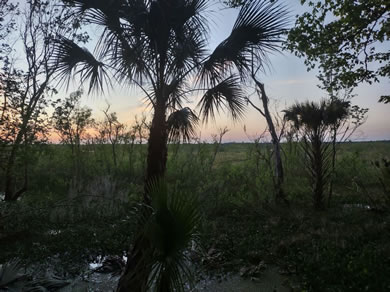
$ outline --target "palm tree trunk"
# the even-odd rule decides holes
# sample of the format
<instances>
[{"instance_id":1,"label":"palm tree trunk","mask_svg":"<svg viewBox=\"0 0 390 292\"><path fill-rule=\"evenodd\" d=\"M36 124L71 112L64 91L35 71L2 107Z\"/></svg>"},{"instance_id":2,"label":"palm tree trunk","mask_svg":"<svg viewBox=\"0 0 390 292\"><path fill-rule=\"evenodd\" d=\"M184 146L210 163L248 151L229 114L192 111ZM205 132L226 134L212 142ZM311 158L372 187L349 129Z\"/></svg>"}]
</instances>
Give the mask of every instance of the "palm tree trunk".
<instances>
[{"instance_id":1,"label":"palm tree trunk","mask_svg":"<svg viewBox=\"0 0 390 292\"><path fill-rule=\"evenodd\" d=\"M149 241L142 235L137 237L134 246L129 254L128 253L128 258L124 272L120 278L118 283L117 292L130 292L128 291L147 292L148 277L150 272L150 268L148 259L148 255L147 251L150 246Z\"/></svg>"},{"instance_id":2,"label":"palm tree trunk","mask_svg":"<svg viewBox=\"0 0 390 292\"><path fill-rule=\"evenodd\" d=\"M166 124L166 107L164 102L161 102L156 105L149 138L147 162L147 171L145 180L144 199L145 206L143 210L142 218L147 218L150 214L150 208L147 207L151 205L150 189L151 183L164 176L166 168L167 156L167 142L168 136ZM148 250L150 250L150 242L143 235L141 231L137 237L134 246L129 254L125 270L119 281L117 292L137 291L142 292L146 291L148 282L148 278L150 271L150 263ZM140 222L139 227L141 230L143 227L143 222Z\"/></svg>"},{"instance_id":3,"label":"palm tree trunk","mask_svg":"<svg viewBox=\"0 0 390 292\"><path fill-rule=\"evenodd\" d=\"M150 184L156 180L163 177L165 173L167 160L167 145L168 135L166 123L166 107L165 102L158 102L156 106L155 111L150 130L148 145L147 164L147 168L145 181L144 198L144 203L150 204L151 200L149 196L150 189Z\"/></svg>"}]
</instances>

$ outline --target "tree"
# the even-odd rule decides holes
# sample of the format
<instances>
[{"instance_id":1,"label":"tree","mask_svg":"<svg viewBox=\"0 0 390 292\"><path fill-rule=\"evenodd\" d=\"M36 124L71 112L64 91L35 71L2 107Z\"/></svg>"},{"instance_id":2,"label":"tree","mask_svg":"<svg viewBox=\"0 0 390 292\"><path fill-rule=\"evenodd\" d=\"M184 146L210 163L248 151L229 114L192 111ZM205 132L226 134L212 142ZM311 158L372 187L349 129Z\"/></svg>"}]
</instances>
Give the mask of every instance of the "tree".
<instances>
[{"instance_id":1,"label":"tree","mask_svg":"<svg viewBox=\"0 0 390 292\"><path fill-rule=\"evenodd\" d=\"M218 153L222 144L222 142L224 135L230 131L226 126L222 128L219 128L218 130L218 134L212 134L212 138L214 146L214 149L212 157L209 164L209 171L210 173L213 167Z\"/></svg>"},{"instance_id":2,"label":"tree","mask_svg":"<svg viewBox=\"0 0 390 292\"><path fill-rule=\"evenodd\" d=\"M76 185L79 184L81 164L81 145L85 134L89 127L93 126L94 120L91 118L92 114L92 110L87 107L81 107L80 100L83 92L80 90L73 93L71 93L69 97L63 100L58 100L52 104L55 106L51 119L53 128L59 136L62 144L69 145L71 149L73 168L72 172L75 175Z\"/></svg>"},{"instance_id":3,"label":"tree","mask_svg":"<svg viewBox=\"0 0 390 292\"><path fill-rule=\"evenodd\" d=\"M283 189L284 176L284 172L282 160L281 151L280 141L282 137L284 130L284 123L278 135L277 129L269 109L268 102L269 104L269 99L266 93L264 84L259 81L256 77L256 73L253 71L252 78L256 85L256 92L258 96L262 103L262 109L257 106L251 101L249 97L247 98L247 102L263 116L266 120L269 132L271 136L271 140L273 147L273 156L275 173L273 177L274 179L274 186L276 195L275 198L276 201L282 201L287 202ZM270 165L270 166L272 170L272 165Z\"/></svg>"},{"instance_id":4,"label":"tree","mask_svg":"<svg viewBox=\"0 0 390 292\"><path fill-rule=\"evenodd\" d=\"M328 184L331 178L332 170L332 155L331 141L335 125L339 125L349 117L352 112L350 112L350 102L338 100L323 100L318 103L308 101L303 103L298 103L285 110L285 119L291 122L293 127L300 136L302 142L301 146L305 156L304 164L312 183L314 208L318 210L324 209L324 189Z\"/></svg>"},{"instance_id":5,"label":"tree","mask_svg":"<svg viewBox=\"0 0 390 292\"><path fill-rule=\"evenodd\" d=\"M0 0L0 62L3 65L9 61L9 55L12 50L10 45L9 38L15 32L17 28L16 22L16 18L20 11L19 12L18 4L10 3L6 0ZM0 93L3 88L3 78L7 75L2 72L0 74ZM4 113L4 108L2 108L2 113L0 121L1 121Z\"/></svg>"},{"instance_id":6,"label":"tree","mask_svg":"<svg viewBox=\"0 0 390 292\"><path fill-rule=\"evenodd\" d=\"M8 53L11 51L11 47L7 41L7 39L16 29L16 17L19 13L18 4L11 3L7 0L0 0L0 42L1 40L0 46L0 61L4 61L7 57Z\"/></svg>"},{"instance_id":7,"label":"tree","mask_svg":"<svg viewBox=\"0 0 390 292\"><path fill-rule=\"evenodd\" d=\"M108 104L106 109L102 111L104 112L105 117L104 121L100 125L99 131L101 136L106 138L107 141L111 144L112 150L113 161L115 168L117 165L117 156L116 145L121 142L121 140L124 136L125 125L119 122L116 112L110 112L110 105Z\"/></svg>"},{"instance_id":8,"label":"tree","mask_svg":"<svg viewBox=\"0 0 390 292\"><path fill-rule=\"evenodd\" d=\"M185 291L189 284L189 278L190 270L186 263L190 261L188 254L184 253L190 242L196 240L195 231L200 222L200 214L197 202L190 194L185 194L175 190L173 191L168 189L167 184L163 179L156 183L152 184L150 193L153 198L151 207L151 212L150 216L145 216L144 212L140 212L142 227L140 230L142 237L146 237L151 243L152 248L148 249L149 257L145 264L150 268L143 270L147 273L143 276L149 280L148 286L153 291L169 292L172 291ZM136 275L141 276L142 271ZM134 291L132 288L126 291Z\"/></svg>"},{"instance_id":9,"label":"tree","mask_svg":"<svg viewBox=\"0 0 390 292\"><path fill-rule=\"evenodd\" d=\"M273 154L275 169L275 173L273 177L275 191L276 195L275 197L276 201L283 201L287 202L285 196L282 185L283 185L284 177L283 162L282 164L280 141L281 137L283 133L283 128L280 134L277 133L271 113L270 113L268 105L269 99L265 91L264 83L261 83L256 75L263 64L261 64L255 71L254 68L255 64L252 64L251 76L254 83L256 87L256 92L262 104L262 109L257 106L248 98L246 99L248 103L266 119L267 124L269 132L271 136L271 140L273 147ZM226 0L222 2L228 6L233 8L242 6L246 5L250 5L253 0ZM287 21L284 25L287 26ZM276 2L274 0L269 2ZM270 164L271 168L273 166Z\"/></svg>"},{"instance_id":10,"label":"tree","mask_svg":"<svg viewBox=\"0 0 390 292\"><path fill-rule=\"evenodd\" d=\"M390 78L390 52L389 48L390 32L390 2L386 0L369 0L347 1L340 0L314 1L301 0L302 5L307 2L312 11L305 13L297 18L295 26L289 33L287 47L291 51L300 57L304 57L308 70L319 67L319 77L323 87L329 91L334 91L356 87L361 82L379 82L379 77ZM382 101L389 100L386 96L381 98Z\"/></svg>"},{"instance_id":11,"label":"tree","mask_svg":"<svg viewBox=\"0 0 390 292\"><path fill-rule=\"evenodd\" d=\"M167 122L172 114L183 109L183 102L195 94L204 93L198 105L202 118L206 121L215 117L215 113L222 108L226 109L235 120L241 117L244 112L245 100L241 85L247 78L253 58L259 63L266 61L264 57L268 52L278 50L286 19L285 10L278 5L267 1L256 1L242 7L230 35L209 54L206 49L208 32L207 14L208 0L156 0L111 1L108 6L107 1L63 0L68 4L73 6L78 16L83 15L84 20L104 28L97 45L98 58L94 57L88 50L63 37L58 39L54 63L59 64L58 78L65 78L75 74L80 76L81 81L89 80L89 91L98 90L110 83L108 78L110 70L119 82L138 86L144 93L152 108L153 115L148 143L148 151L144 198L145 205L151 205L150 189L151 183L163 177L166 169L167 155L167 144L170 133ZM136 276L135 270L143 275L145 252L150 245L146 238L138 238L129 257L125 272L120 281L118 291L127 291L131 288L135 291L144 291L148 279Z\"/></svg>"},{"instance_id":12,"label":"tree","mask_svg":"<svg viewBox=\"0 0 390 292\"><path fill-rule=\"evenodd\" d=\"M3 173L5 192L7 201L13 201L20 197L28 188L28 180L29 166L31 159L32 149L29 145L45 143L47 140L47 136L49 129L49 125L48 116L45 110L47 106L47 101L43 98L38 100L32 107L27 104L28 99L25 93L25 89L23 77L24 73L20 71L14 71L12 75L8 75L4 84L4 94L6 102L3 107L2 118L0 125L0 149L2 154L0 158L1 164L0 168Z\"/></svg>"},{"instance_id":13,"label":"tree","mask_svg":"<svg viewBox=\"0 0 390 292\"><path fill-rule=\"evenodd\" d=\"M60 9L52 2L30 0L26 3L24 12L20 12L21 20L19 40L24 52L23 56L24 60L23 64L18 64L18 62L10 57L11 47L7 46L5 51L1 58L3 71L0 79L2 86L2 112L1 116L2 122L0 126L13 133L8 140L5 162L5 181L4 186L5 200L10 201L18 199L27 189L27 177L20 187L15 176L22 171L17 171L15 162L23 145L27 146L33 141L31 137L36 136L39 132L32 132L37 129L31 125L37 125L40 118L44 113L47 100L54 91L49 84L57 67L50 62L55 46L53 41L57 35L74 34L66 15L66 9ZM18 69L19 65L24 69Z\"/></svg>"},{"instance_id":14,"label":"tree","mask_svg":"<svg viewBox=\"0 0 390 292\"><path fill-rule=\"evenodd\" d=\"M341 143L349 140L360 126L364 124L366 120L367 108L362 108L356 105L351 106L351 100L353 96L351 94L351 90L347 90L342 97L340 93L330 96L331 107L333 112L338 113L339 118L335 118L330 126L330 139L332 144L331 165L331 176L329 186L328 203L329 207L333 193L333 179L336 173L336 156L338 148L337 146ZM348 118L344 118L341 113L346 109L344 108L348 108Z\"/></svg>"}]
</instances>

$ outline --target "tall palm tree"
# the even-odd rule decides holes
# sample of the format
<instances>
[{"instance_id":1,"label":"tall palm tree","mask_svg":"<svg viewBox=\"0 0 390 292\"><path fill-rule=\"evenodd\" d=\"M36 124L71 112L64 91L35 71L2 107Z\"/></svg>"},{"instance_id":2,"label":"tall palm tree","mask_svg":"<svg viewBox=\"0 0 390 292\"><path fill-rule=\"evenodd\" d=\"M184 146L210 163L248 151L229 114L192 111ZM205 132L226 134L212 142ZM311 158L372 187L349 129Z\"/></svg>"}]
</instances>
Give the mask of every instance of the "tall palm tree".
<instances>
[{"instance_id":1,"label":"tall palm tree","mask_svg":"<svg viewBox=\"0 0 390 292\"><path fill-rule=\"evenodd\" d=\"M233 119L238 119L243 115L246 102L245 95L241 85L250 75L250 68L253 61L263 65L267 60L266 53L279 50L288 19L286 10L279 4L268 0L255 0L242 7L230 35L210 53L207 51L209 1L205 0L62 0L66 4L74 6L76 16L82 16L85 21L103 28L95 50L97 57L71 40L59 37L54 63L59 66L58 77L62 80L69 80L70 76L78 75L82 82L89 81L89 91L97 90L102 92L104 85L111 84L110 73L118 83L138 86L144 93L152 108L153 116L148 144L147 170L145 183L144 204L151 205L150 183L164 176L167 158L167 144L169 137L176 137L177 133L190 134L192 129L185 126L197 120L183 105L189 98L202 94L198 107L202 118L206 121L221 109L228 111ZM133 287L133 291L140 291L145 279L137 280L130 278L122 281L122 287ZM139 261L143 256L134 256L128 261L127 270L139 267L135 262ZM146 242L140 241L134 248L138 253ZM171 121L177 116L186 122L179 124ZM124 288L119 291L128 291Z\"/></svg>"}]
</instances>

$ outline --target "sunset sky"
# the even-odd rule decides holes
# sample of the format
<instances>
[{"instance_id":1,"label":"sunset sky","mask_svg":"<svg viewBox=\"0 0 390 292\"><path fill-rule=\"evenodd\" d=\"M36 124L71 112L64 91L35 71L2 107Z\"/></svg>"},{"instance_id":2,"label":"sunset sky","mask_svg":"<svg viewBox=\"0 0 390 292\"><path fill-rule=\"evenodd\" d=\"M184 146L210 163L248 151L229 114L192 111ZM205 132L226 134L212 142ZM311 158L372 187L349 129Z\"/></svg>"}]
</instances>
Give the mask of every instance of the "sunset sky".
<instances>
[{"instance_id":1,"label":"sunset sky","mask_svg":"<svg viewBox=\"0 0 390 292\"><path fill-rule=\"evenodd\" d=\"M270 56L270 63L272 67L259 77L264 84L268 95L271 99L271 108L281 111L296 101L315 100L326 97L326 93L320 90L317 86L316 71L307 72L304 61L287 52ZM390 94L390 80L381 78L380 83L371 85L365 84L360 85L354 92L357 96L353 99L352 103L369 109L367 122L361 127L359 132L355 135L354 140L375 140L390 139L390 105L377 103L379 96ZM110 102L112 111L117 112L120 122L131 124L137 114L150 116L150 111L143 102L144 93L133 88L122 88L118 85L113 90L109 91L104 95L84 96L82 103L93 109L94 117L103 118L102 109L106 108L106 102ZM203 139L210 139L212 133L217 133L219 127L227 126L230 130L223 141L250 142L243 130L244 125L251 136L262 133L266 127L265 119L248 106L244 119L234 123L225 113L218 116L216 122L210 122L198 129ZM219 3L211 6L212 13L208 16L211 20L210 45L210 51L221 41L228 36L234 23L238 10L223 8ZM283 1L288 4L291 12L291 26L294 22L295 15L303 12L306 7L301 7L299 0ZM90 31L92 39L96 39L100 31ZM194 98L193 103L188 106L194 109L200 98ZM61 89L60 96L65 96L73 90L70 88L67 92ZM251 100L260 105L258 98L254 95Z\"/></svg>"},{"instance_id":2,"label":"sunset sky","mask_svg":"<svg viewBox=\"0 0 390 292\"><path fill-rule=\"evenodd\" d=\"M317 87L316 71L307 72L304 61L287 52L271 56L270 57L272 67L259 77L266 87L266 91L271 99L271 108L282 110L296 101L311 100L318 100L327 94ZM354 92L357 96L353 99L352 103L369 109L367 122L362 126L354 138L360 140L375 140L390 139L390 105L379 104L377 101L379 96L389 94L390 88L390 81L383 78L380 82L372 85L362 84ZM150 116L150 110L146 108L142 101L144 94L135 90L121 89L119 86L104 96L84 96L83 103L94 109L95 116L101 116L100 112L106 105L106 101L110 102L112 110L117 112L120 120L127 123L131 123L136 115L140 116L143 113ZM248 132L251 136L262 133L266 127L265 119L248 106L244 120L234 123L227 115L222 113L215 122L210 122L199 129L203 139L210 139L212 133L217 133L219 127L227 126L230 130L225 137L224 141L250 142L243 130L245 124ZM228 36L234 23L238 11L234 9L224 9L219 5L213 5L211 16L210 50L214 48L217 44ZM305 7L301 7L298 0L284 2L290 6L293 24L295 15L304 11ZM189 106L194 108L199 99L195 99ZM258 98L254 95L251 100L258 102ZM98 31L94 32L98 36Z\"/></svg>"}]
</instances>

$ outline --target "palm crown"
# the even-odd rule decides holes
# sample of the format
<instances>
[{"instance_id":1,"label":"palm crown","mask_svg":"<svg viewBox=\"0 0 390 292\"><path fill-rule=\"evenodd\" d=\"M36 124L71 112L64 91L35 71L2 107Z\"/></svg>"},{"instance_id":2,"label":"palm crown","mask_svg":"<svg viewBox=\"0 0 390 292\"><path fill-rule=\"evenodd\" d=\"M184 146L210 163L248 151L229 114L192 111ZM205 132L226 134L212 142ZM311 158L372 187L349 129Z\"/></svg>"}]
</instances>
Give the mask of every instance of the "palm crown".
<instances>
[{"instance_id":1,"label":"palm crown","mask_svg":"<svg viewBox=\"0 0 390 292\"><path fill-rule=\"evenodd\" d=\"M201 115L206 121L222 108L230 113L233 119L238 119L243 114L246 101L241 84L250 73L251 65L261 66L267 61L266 54L279 49L288 19L287 11L274 1L266 0L251 1L242 7L230 35L209 54L207 49L208 25L207 16L209 0L61 0L68 5L74 6L76 19L82 18L87 22L104 28L95 48L96 57L86 49L79 46L71 40L61 37L57 41L54 63L58 72L58 78L69 81L70 76L79 74L81 82L89 81L89 90L103 90L106 84L111 84L110 73L116 81L141 87L154 111L149 138L146 181L163 176L166 168L167 152L167 142L169 138L186 137L194 132L194 125L198 120L194 113L187 108L183 108L183 104L195 92L204 94L198 105ZM176 123L174 118L180 118Z\"/></svg>"},{"instance_id":2,"label":"palm crown","mask_svg":"<svg viewBox=\"0 0 390 292\"><path fill-rule=\"evenodd\" d=\"M82 82L89 80L89 90L102 90L105 84L110 84L109 70L119 83L128 82L141 87L154 107L159 103L172 112L182 108L183 101L197 89L205 91L199 106L204 117L214 116L214 112L218 107L225 106L235 119L241 115L245 104L240 83L248 72L254 57L257 62L264 63L267 51L278 50L281 36L285 29L287 18L286 11L276 4L265 1L255 1L241 9L230 36L226 39L209 55L207 50L208 22L206 16L209 1L203 0L114 0L64 0L66 4L74 5L77 13L83 14L83 19L104 29L97 44L96 57L70 40L63 38L59 38L55 61L59 67L58 73L61 80L74 74L79 74ZM238 72L241 78L237 78L232 72ZM203 82L190 83L194 79Z\"/></svg>"}]
</instances>

